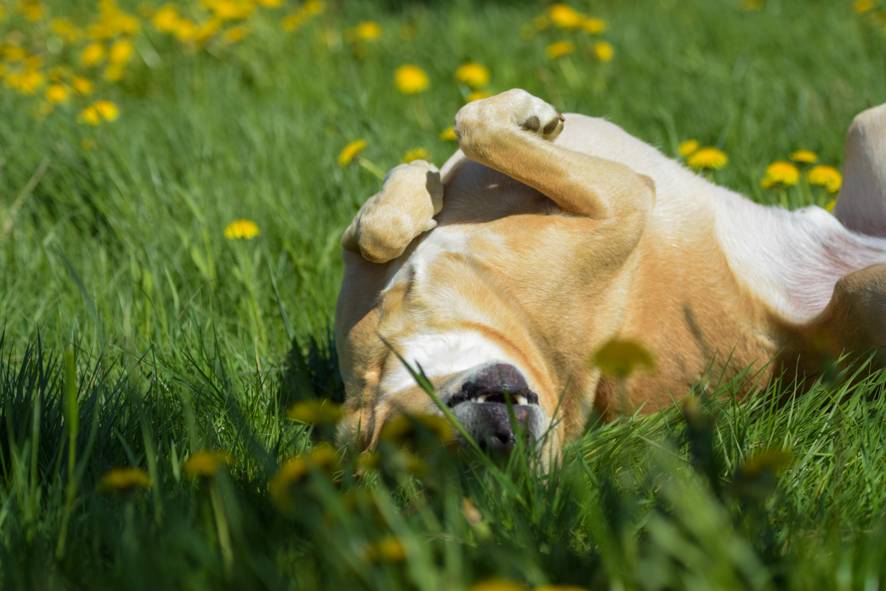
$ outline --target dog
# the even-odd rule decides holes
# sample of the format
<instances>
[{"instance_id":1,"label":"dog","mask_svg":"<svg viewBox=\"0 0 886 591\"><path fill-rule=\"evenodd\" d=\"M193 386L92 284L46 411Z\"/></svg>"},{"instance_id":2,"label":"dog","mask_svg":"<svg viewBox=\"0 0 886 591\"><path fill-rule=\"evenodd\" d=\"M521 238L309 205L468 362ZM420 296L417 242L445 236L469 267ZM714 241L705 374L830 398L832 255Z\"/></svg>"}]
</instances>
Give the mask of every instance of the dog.
<instances>
[{"instance_id":1,"label":"dog","mask_svg":"<svg viewBox=\"0 0 886 591\"><path fill-rule=\"evenodd\" d=\"M686 394L702 376L713 371L725 381L751 369L746 391L786 372L811 378L845 351L874 352L874 364L886 365L886 105L863 112L852 121L845 148L844 183L833 215L815 206L794 211L762 206L704 179L608 121L577 114L563 115L545 101L517 89L463 105L455 117L459 149L440 170L423 160L394 168L379 193L366 202L343 236L344 275L336 310L335 335L341 374L346 388L346 418L339 428L340 440L372 447L386 421L399 413L441 413L402 361L427 375L440 399L484 449L509 451L516 443L515 432L525 433L555 457L564 444L581 433L592 411L607 419L624 412L660 410ZM619 382L590 363L595 351L614 339L640 342L655 359L654 371L636 372Z\"/></svg>"}]
</instances>

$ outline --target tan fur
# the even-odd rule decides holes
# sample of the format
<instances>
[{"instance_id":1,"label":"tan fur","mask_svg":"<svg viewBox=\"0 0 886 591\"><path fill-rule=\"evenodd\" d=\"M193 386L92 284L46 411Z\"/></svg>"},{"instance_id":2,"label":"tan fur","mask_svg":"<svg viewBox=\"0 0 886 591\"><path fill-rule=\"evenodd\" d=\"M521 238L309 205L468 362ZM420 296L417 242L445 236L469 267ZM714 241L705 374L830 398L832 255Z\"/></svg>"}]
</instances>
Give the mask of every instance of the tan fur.
<instances>
[{"instance_id":1,"label":"tan fur","mask_svg":"<svg viewBox=\"0 0 886 591\"><path fill-rule=\"evenodd\" d=\"M346 232L345 275L337 309L336 336L350 413L342 432L370 445L391 412L432 410L427 397L415 386L393 394L380 391L379 383L399 362L380 337L396 348L415 334L471 329L515 358L538 393L543 410L558 420L551 447L557 448L581 431L592 408L609 417L626 410L659 410L684 394L704 373L725 380L750 367L758 370L744 387L761 384L802 355L809 373L819 370L817 351L835 355L844 350L886 345L886 265L849 274L838 285L832 302L820 316L799 326L784 319L738 278L718 244L713 211L702 202L677 217L656 204L656 182L669 183L666 174L655 180L619 162L577 151L570 136L554 142L564 119L548 105L521 91L511 91L464 107L456 119L461 149L444 168L445 205L436 218L437 230L413 240L425 214L413 214L413 230L403 233L375 219L372 229L387 253L403 253L398 257L367 255L362 242L354 249L355 224ZM627 400L618 400L618 389L589 364L592 353L613 337L639 340L656 356L656 371L631 377L627 384ZM392 176L383 188L385 207L425 200L424 183ZM442 251L419 270L411 266L425 241L450 236L463 241L460 247ZM362 210L355 223L365 233L370 215ZM433 379L439 386L448 376L440 374Z\"/></svg>"}]
</instances>

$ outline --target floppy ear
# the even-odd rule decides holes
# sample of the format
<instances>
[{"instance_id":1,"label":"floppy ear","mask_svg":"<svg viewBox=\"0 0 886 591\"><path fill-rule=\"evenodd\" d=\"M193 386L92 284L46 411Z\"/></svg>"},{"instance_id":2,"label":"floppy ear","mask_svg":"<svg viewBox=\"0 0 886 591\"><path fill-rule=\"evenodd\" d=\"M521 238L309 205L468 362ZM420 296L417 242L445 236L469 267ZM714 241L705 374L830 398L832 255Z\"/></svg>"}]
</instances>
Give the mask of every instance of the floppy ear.
<instances>
[{"instance_id":1,"label":"floppy ear","mask_svg":"<svg viewBox=\"0 0 886 591\"><path fill-rule=\"evenodd\" d=\"M844 184L837 200L835 215L848 229L874 236L886 236L886 104L866 110L855 117L848 131L844 151L844 163L843 170Z\"/></svg>"},{"instance_id":2,"label":"floppy ear","mask_svg":"<svg viewBox=\"0 0 886 591\"><path fill-rule=\"evenodd\" d=\"M820 315L806 326L806 341L816 356L836 359L845 352L853 352L865 355L873 352L875 367L886 367L886 264L872 266L846 275L837 282L830 302Z\"/></svg>"}]
</instances>

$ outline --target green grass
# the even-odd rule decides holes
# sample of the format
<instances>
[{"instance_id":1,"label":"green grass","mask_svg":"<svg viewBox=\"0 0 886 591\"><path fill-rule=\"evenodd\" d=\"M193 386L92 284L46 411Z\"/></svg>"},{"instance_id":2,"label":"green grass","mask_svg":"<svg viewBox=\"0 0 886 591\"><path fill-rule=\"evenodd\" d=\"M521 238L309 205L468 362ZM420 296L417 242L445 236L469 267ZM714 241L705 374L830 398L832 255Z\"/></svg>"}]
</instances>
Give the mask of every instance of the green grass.
<instances>
[{"instance_id":1,"label":"green grass","mask_svg":"<svg viewBox=\"0 0 886 591\"><path fill-rule=\"evenodd\" d=\"M727 151L731 163L712 178L761 202L792 206L826 202L829 196L804 184L786 191L764 191L758 184L767 164L800 147L816 150L825 162L839 165L844 134L852 115L886 97L886 35L874 15L854 15L850 2L769 0L759 13L738 10L739 0L592 1L574 5L607 20L616 58L606 65L593 61L587 35L548 30L526 39L520 33L545 6L531 2L366 2L333 3L296 33L282 33L278 20L295 6L254 17L250 36L235 46L194 54L144 23L127 76L117 85L100 84L95 96L118 103L120 120L95 128L76 123L83 101L60 107L46 118L32 114L41 101L0 88L0 473L0 588L460 588L494 577L526 584L577 584L592 588L795 588L878 589L886 582L886 375L862 373L854 383L827 381L798 396L778 384L742 403L733 402L729 383L702 390L697 406L595 426L568 450L562 466L545 475L519 455L507 466L488 466L471 456L454 458L419 429L412 449L423 459L420 467L399 446L382 446L378 469L358 477L349 455L331 479L318 469L299 483L289 511L272 503L267 484L282 462L323 437L285 418L293 400L342 397L330 332L341 270L338 237L357 207L380 183L367 168L388 169L411 147L425 147L440 165L454 147L439 139L466 94L451 78L456 67L469 57L490 67L493 92L521 86L564 109L605 116L670 154L689 136ZM183 459L198 449L226 449L234 464L213 479L194 483L182 471ZM97 490L102 475L114 466L138 466L148 471L153 486L129 495ZM358 56L346 40L328 45L326 37L369 17L379 22L385 34ZM393 70L402 63L418 63L431 75L431 88L420 96L400 96L392 85ZM256 220L263 234L253 241L226 241L222 229L237 216ZM368 167L336 165L338 150L356 138L366 138ZM577 53L554 63L545 59L544 46L560 38L577 39ZM56 1L52 13L92 18L93 3ZM0 32L21 31L39 41L42 27L6 17ZM67 59L48 43L30 47L55 60Z\"/></svg>"}]
</instances>

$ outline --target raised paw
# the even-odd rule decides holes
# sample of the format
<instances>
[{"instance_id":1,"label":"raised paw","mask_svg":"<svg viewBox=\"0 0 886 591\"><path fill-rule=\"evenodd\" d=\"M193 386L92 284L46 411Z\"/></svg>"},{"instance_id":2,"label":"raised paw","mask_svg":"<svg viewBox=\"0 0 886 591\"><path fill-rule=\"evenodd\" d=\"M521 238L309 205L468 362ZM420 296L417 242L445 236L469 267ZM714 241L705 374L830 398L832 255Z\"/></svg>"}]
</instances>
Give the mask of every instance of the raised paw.
<instances>
[{"instance_id":1,"label":"raised paw","mask_svg":"<svg viewBox=\"0 0 886 591\"><path fill-rule=\"evenodd\" d=\"M434 217L443 207L443 189L438 168L422 159L394 167L388 174L381 191L369 199L362 207L342 237L342 244L345 249L359 253L368 261L375 263L385 263L399 257L417 236L434 228L436 224Z\"/></svg>"},{"instance_id":2,"label":"raised paw","mask_svg":"<svg viewBox=\"0 0 886 591\"><path fill-rule=\"evenodd\" d=\"M483 155L501 131L519 129L535 134L546 140L554 140L563 129L564 117L558 110L548 103L521 89L512 89L489 98L471 102L461 108L456 115L456 131L462 151L470 157Z\"/></svg>"}]
</instances>

